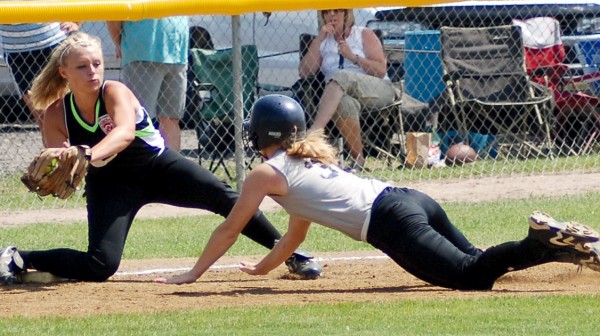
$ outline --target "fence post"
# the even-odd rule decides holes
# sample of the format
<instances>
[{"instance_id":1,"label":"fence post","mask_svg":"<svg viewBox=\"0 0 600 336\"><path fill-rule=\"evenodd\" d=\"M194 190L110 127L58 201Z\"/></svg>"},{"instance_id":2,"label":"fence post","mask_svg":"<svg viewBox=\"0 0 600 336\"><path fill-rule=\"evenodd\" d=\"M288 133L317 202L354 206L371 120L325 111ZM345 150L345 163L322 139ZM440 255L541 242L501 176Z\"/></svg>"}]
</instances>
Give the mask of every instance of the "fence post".
<instances>
[{"instance_id":1,"label":"fence post","mask_svg":"<svg viewBox=\"0 0 600 336\"><path fill-rule=\"evenodd\" d=\"M236 176L237 190L241 188L245 175L244 169L245 167L245 152L243 146L242 139L243 107L244 106L242 89L241 48L241 27L239 14L231 17L232 29L232 48L233 92L234 102L233 100L234 120L235 146L235 160Z\"/></svg>"}]
</instances>

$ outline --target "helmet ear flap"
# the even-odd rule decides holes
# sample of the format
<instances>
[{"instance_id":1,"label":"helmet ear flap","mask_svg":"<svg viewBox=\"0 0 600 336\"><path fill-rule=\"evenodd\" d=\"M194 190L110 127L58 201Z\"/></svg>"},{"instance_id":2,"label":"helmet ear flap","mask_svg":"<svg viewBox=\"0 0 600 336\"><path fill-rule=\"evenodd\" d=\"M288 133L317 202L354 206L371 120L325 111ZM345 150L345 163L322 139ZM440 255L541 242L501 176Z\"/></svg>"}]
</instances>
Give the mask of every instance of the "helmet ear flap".
<instances>
[{"instance_id":1,"label":"helmet ear flap","mask_svg":"<svg viewBox=\"0 0 600 336\"><path fill-rule=\"evenodd\" d=\"M259 153L258 136L255 130L251 128L251 119L245 119L242 125L242 138L243 144L245 148L250 148L253 152Z\"/></svg>"},{"instance_id":2,"label":"helmet ear flap","mask_svg":"<svg viewBox=\"0 0 600 336\"><path fill-rule=\"evenodd\" d=\"M244 147L254 149L253 136L250 132L250 119L245 119L242 124L242 139Z\"/></svg>"}]
</instances>

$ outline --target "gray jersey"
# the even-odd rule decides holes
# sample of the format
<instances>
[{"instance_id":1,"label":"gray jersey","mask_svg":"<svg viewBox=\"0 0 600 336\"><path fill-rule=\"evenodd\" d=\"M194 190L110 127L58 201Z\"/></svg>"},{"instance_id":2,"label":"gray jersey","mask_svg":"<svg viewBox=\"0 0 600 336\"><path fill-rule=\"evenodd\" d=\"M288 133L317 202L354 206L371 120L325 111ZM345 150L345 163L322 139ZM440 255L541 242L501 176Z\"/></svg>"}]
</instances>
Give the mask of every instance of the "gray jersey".
<instances>
[{"instance_id":1,"label":"gray jersey","mask_svg":"<svg viewBox=\"0 0 600 336\"><path fill-rule=\"evenodd\" d=\"M366 226L363 233L363 227L367 222L373 202L376 198L389 184L377 180L363 178L344 171L333 165L328 165L306 159L292 158L281 151L272 158L266 162L284 175L288 184L288 194L284 196L271 196L278 203L290 214L296 215L311 221L339 231L356 240L366 240Z\"/></svg>"}]
</instances>

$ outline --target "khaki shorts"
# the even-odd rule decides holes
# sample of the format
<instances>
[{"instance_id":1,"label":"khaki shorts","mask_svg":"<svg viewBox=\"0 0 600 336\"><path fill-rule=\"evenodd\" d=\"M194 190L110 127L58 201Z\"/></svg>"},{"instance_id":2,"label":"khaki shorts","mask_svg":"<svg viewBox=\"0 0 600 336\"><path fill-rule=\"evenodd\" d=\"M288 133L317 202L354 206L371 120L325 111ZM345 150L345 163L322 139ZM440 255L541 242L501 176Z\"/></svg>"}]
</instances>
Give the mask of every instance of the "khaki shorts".
<instances>
[{"instance_id":1,"label":"khaki shorts","mask_svg":"<svg viewBox=\"0 0 600 336\"><path fill-rule=\"evenodd\" d=\"M396 93L394 87L390 81L372 76L345 70L340 70L329 80L336 82L343 90L344 94L336 111L337 117L358 119L362 110L377 110L393 103Z\"/></svg>"},{"instance_id":2,"label":"khaki shorts","mask_svg":"<svg viewBox=\"0 0 600 336\"><path fill-rule=\"evenodd\" d=\"M169 64L141 61L137 61L128 64L122 67L121 75L124 83L133 91L140 102L146 109L150 117L164 116L170 118L179 119L183 118L186 95L187 79L187 65L183 64Z\"/></svg>"}]
</instances>

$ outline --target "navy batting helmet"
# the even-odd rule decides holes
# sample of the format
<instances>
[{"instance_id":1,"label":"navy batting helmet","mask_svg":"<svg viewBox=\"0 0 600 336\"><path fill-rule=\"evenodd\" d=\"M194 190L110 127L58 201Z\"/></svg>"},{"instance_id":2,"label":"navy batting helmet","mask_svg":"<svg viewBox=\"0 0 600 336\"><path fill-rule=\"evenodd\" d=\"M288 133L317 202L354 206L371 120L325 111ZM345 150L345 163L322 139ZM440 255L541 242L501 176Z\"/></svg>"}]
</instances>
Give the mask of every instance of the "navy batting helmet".
<instances>
[{"instance_id":1,"label":"navy batting helmet","mask_svg":"<svg viewBox=\"0 0 600 336\"><path fill-rule=\"evenodd\" d=\"M306 131L306 125L304 111L298 102L288 96L277 94L272 94L261 97L257 100L253 107L247 131L248 140L252 143L253 149L259 151L273 144L281 143L293 136L299 139L304 138Z\"/></svg>"}]
</instances>

